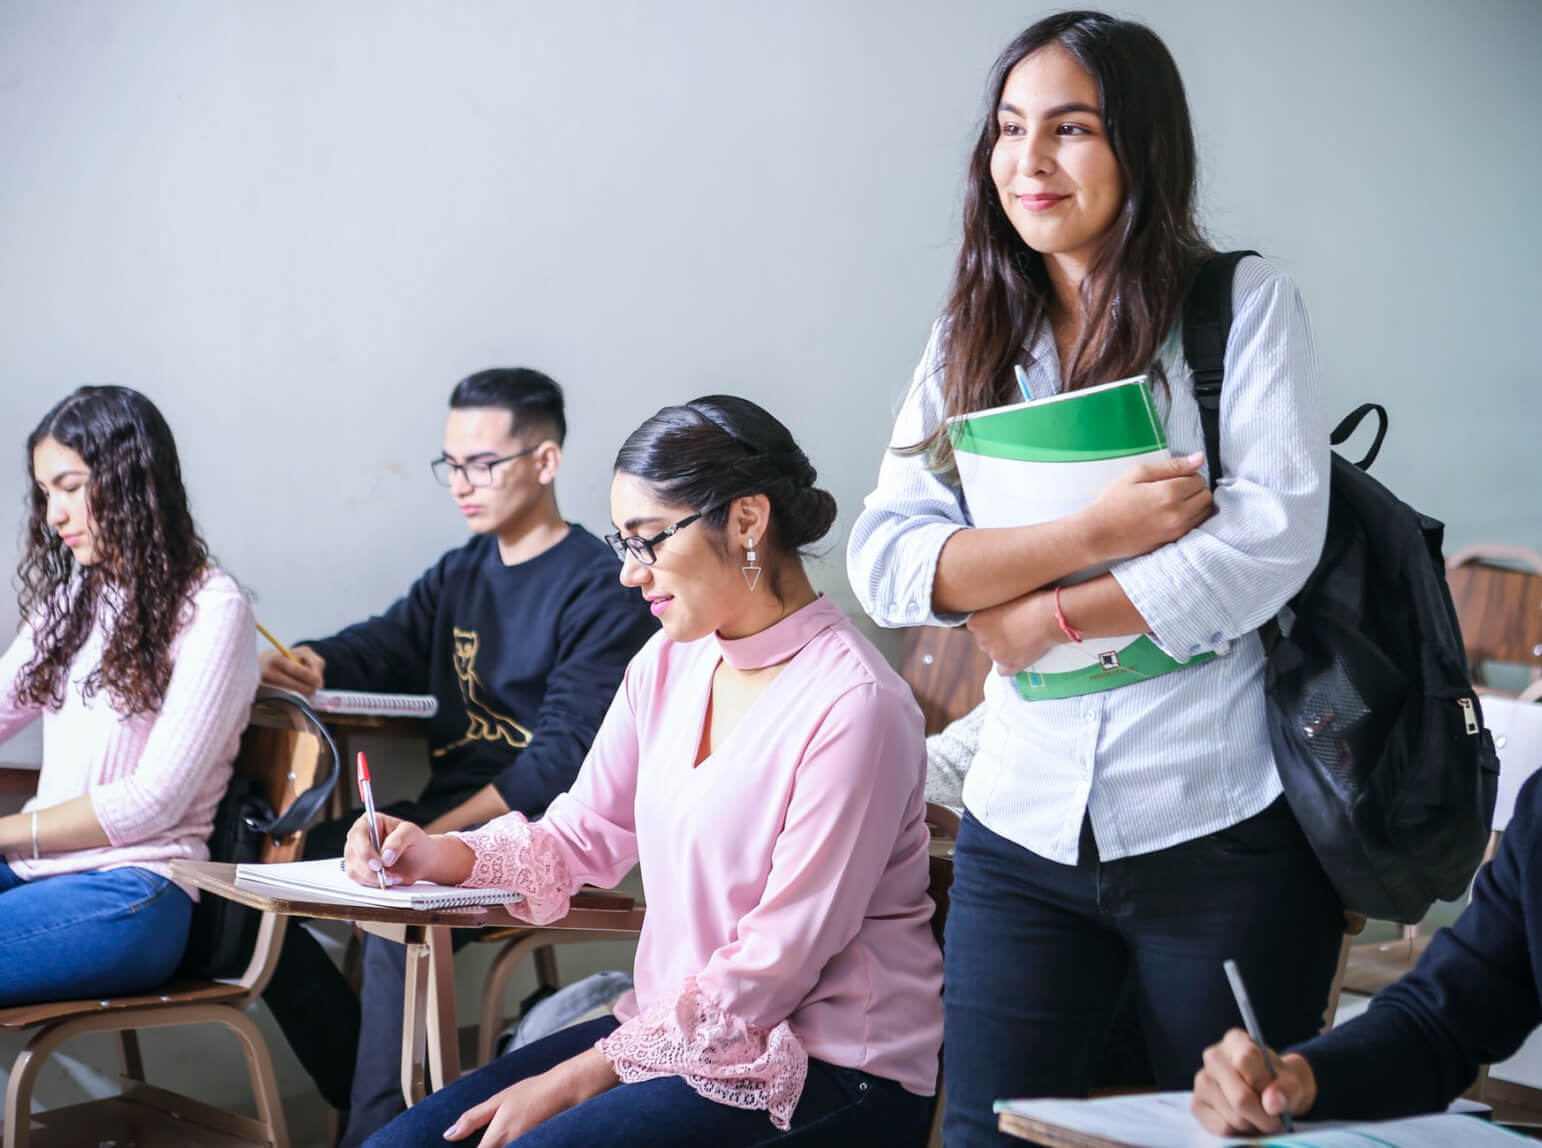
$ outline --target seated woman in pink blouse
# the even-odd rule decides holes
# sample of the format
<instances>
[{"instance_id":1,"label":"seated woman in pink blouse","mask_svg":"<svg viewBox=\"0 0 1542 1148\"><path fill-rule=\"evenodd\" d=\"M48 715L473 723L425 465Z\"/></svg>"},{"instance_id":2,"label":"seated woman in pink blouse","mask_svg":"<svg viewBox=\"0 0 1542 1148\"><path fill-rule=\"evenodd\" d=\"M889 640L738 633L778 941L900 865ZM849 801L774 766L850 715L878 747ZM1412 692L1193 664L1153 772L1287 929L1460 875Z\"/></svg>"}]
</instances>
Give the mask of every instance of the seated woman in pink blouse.
<instances>
[{"instance_id":1,"label":"seated woman in pink blouse","mask_svg":"<svg viewBox=\"0 0 1542 1148\"><path fill-rule=\"evenodd\" d=\"M143 991L167 980L182 959L196 890L170 881L172 859L205 859L214 813L226 786L257 683L254 621L246 599L229 576L215 569L190 514L172 434L154 404L130 388L82 387L51 409L27 440L33 486L20 579L21 632L0 658L0 742L41 716L44 752L37 793L23 811L0 819L0 1006Z\"/></svg>"},{"instance_id":2,"label":"seated woman in pink blouse","mask_svg":"<svg viewBox=\"0 0 1542 1148\"><path fill-rule=\"evenodd\" d=\"M560 918L582 882L611 885L640 863L648 909L635 964L635 989L610 1017L572 1028L510 1053L413 1107L367 1142L368 1148L464 1141L483 1129L480 1145L528 1148L669 1145L908 1146L925 1142L941 1039L940 955L930 932L922 718L908 688L838 607L812 589L799 556L833 524L836 507L784 425L748 400L717 395L660 411L630 436L617 455L611 502L621 579L647 598L663 629L635 658L571 790L534 823L513 812L475 831L431 837L414 825L384 818L378 859L361 822L345 850L351 875L368 884L382 863L390 880L512 886L526 893L520 913L537 924Z\"/></svg>"}]
</instances>

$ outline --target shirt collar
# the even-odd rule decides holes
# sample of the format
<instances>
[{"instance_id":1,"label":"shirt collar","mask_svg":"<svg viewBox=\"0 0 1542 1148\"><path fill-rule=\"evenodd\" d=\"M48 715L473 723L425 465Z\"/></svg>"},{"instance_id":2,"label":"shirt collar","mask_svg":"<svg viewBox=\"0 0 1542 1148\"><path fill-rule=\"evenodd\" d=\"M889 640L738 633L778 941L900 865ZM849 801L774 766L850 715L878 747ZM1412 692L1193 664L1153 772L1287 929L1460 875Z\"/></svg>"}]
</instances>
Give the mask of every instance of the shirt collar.
<instances>
[{"instance_id":1,"label":"shirt collar","mask_svg":"<svg viewBox=\"0 0 1542 1148\"><path fill-rule=\"evenodd\" d=\"M766 629L743 638L727 639L715 634L723 660L731 667L742 670L759 669L789 660L820 633L844 619L844 612L821 592L814 601L785 617Z\"/></svg>"}]
</instances>

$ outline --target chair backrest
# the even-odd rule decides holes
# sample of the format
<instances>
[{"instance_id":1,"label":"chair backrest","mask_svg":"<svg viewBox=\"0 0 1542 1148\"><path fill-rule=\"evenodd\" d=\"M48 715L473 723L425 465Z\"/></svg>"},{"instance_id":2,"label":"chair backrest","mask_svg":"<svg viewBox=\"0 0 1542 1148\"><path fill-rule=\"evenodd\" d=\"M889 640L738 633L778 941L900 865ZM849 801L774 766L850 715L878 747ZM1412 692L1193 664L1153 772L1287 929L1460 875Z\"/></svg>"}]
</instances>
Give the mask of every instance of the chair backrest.
<instances>
[{"instance_id":1,"label":"chair backrest","mask_svg":"<svg viewBox=\"0 0 1542 1148\"><path fill-rule=\"evenodd\" d=\"M1477 682L1488 684L1484 671L1487 664L1500 663L1523 667L1531 681L1542 679L1542 555L1524 548L1483 544L1459 550L1447 562L1447 579L1461 627L1464 645Z\"/></svg>"},{"instance_id":2,"label":"chair backrest","mask_svg":"<svg viewBox=\"0 0 1542 1148\"><path fill-rule=\"evenodd\" d=\"M300 698L266 689L258 694L242 737L229 788L218 809L209 843L211 860L227 863L291 861L301 857L305 828L320 811L337 776L336 749L320 720ZM260 992L271 972L282 935L282 919L223 898L205 894L195 907L179 977L195 980L238 978L255 994Z\"/></svg>"},{"instance_id":3,"label":"chair backrest","mask_svg":"<svg viewBox=\"0 0 1542 1148\"><path fill-rule=\"evenodd\" d=\"M235 765L234 777L252 778L274 812L282 817L301 796L320 783L325 786L339 767L335 747L314 715L281 699L276 692L262 692L255 701ZM303 844L303 830L276 841L270 836L264 838L260 861L267 862L298 860Z\"/></svg>"},{"instance_id":4,"label":"chair backrest","mask_svg":"<svg viewBox=\"0 0 1542 1148\"><path fill-rule=\"evenodd\" d=\"M901 676L910 684L924 715L926 734L935 733L980 704L986 675L992 671L991 659L979 650L972 635L962 627L951 628L923 626L906 630L900 668Z\"/></svg>"}]
</instances>

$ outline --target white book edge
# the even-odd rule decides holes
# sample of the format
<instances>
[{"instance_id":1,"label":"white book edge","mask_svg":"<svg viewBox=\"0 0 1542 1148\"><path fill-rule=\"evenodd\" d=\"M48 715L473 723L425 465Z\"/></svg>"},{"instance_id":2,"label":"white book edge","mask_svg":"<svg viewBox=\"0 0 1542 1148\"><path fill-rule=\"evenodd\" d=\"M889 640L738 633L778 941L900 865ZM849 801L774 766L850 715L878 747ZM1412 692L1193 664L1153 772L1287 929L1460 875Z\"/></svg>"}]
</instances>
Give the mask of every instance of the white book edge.
<instances>
[{"instance_id":1,"label":"white book edge","mask_svg":"<svg viewBox=\"0 0 1542 1148\"><path fill-rule=\"evenodd\" d=\"M237 865L236 884L257 890L289 893L294 900L389 908L438 908L482 906L520 902L524 899L521 893L510 889L445 886L427 882L393 886L383 890L354 882L344 871L342 858L325 858L306 861L270 863L241 863Z\"/></svg>"},{"instance_id":2,"label":"white book edge","mask_svg":"<svg viewBox=\"0 0 1542 1148\"><path fill-rule=\"evenodd\" d=\"M982 417L1032 406L1042 406L1150 380L1146 373L1126 378L1071 391L1065 391L1035 399L1025 399L994 407L952 416L945 421L949 424Z\"/></svg>"}]
</instances>

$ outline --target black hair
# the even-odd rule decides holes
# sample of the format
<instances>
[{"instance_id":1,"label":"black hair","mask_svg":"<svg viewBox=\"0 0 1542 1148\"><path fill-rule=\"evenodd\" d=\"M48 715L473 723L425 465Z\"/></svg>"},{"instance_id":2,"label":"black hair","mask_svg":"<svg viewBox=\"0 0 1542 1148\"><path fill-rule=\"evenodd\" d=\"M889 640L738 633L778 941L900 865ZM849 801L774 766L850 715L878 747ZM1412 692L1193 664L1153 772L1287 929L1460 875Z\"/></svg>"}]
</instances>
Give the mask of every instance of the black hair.
<instances>
[{"instance_id":1,"label":"black hair","mask_svg":"<svg viewBox=\"0 0 1542 1148\"><path fill-rule=\"evenodd\" d=\"M681 405L664 407L633 431L617 453L613 470L645 481L663 501L698 510L709 530L723 531L734 499L763 493L771 505L771 535L758 543L774 552L802 556L832 528L838 511L833 495L815 485L817 472L788 429L767 411L746 398L712 394ZM770 568L772 591L780 597L774 566Z\"/></svg>"},{"instance_id":2,"label":"black hair","mask_svg":"<svg viewBox=\"0 0 1542 1148\"><path fill-rule=\"evenodd\" d=\"M560 446L564 441L566 430L563 391L557 382L537 369L521 368L491 368L469 375L456 384L449 401L451 410L492 408L506 410L511 416L511 433L522 434L529 430L538 430L541 438L550 438Z\"/></svg>"}]
</instances>

